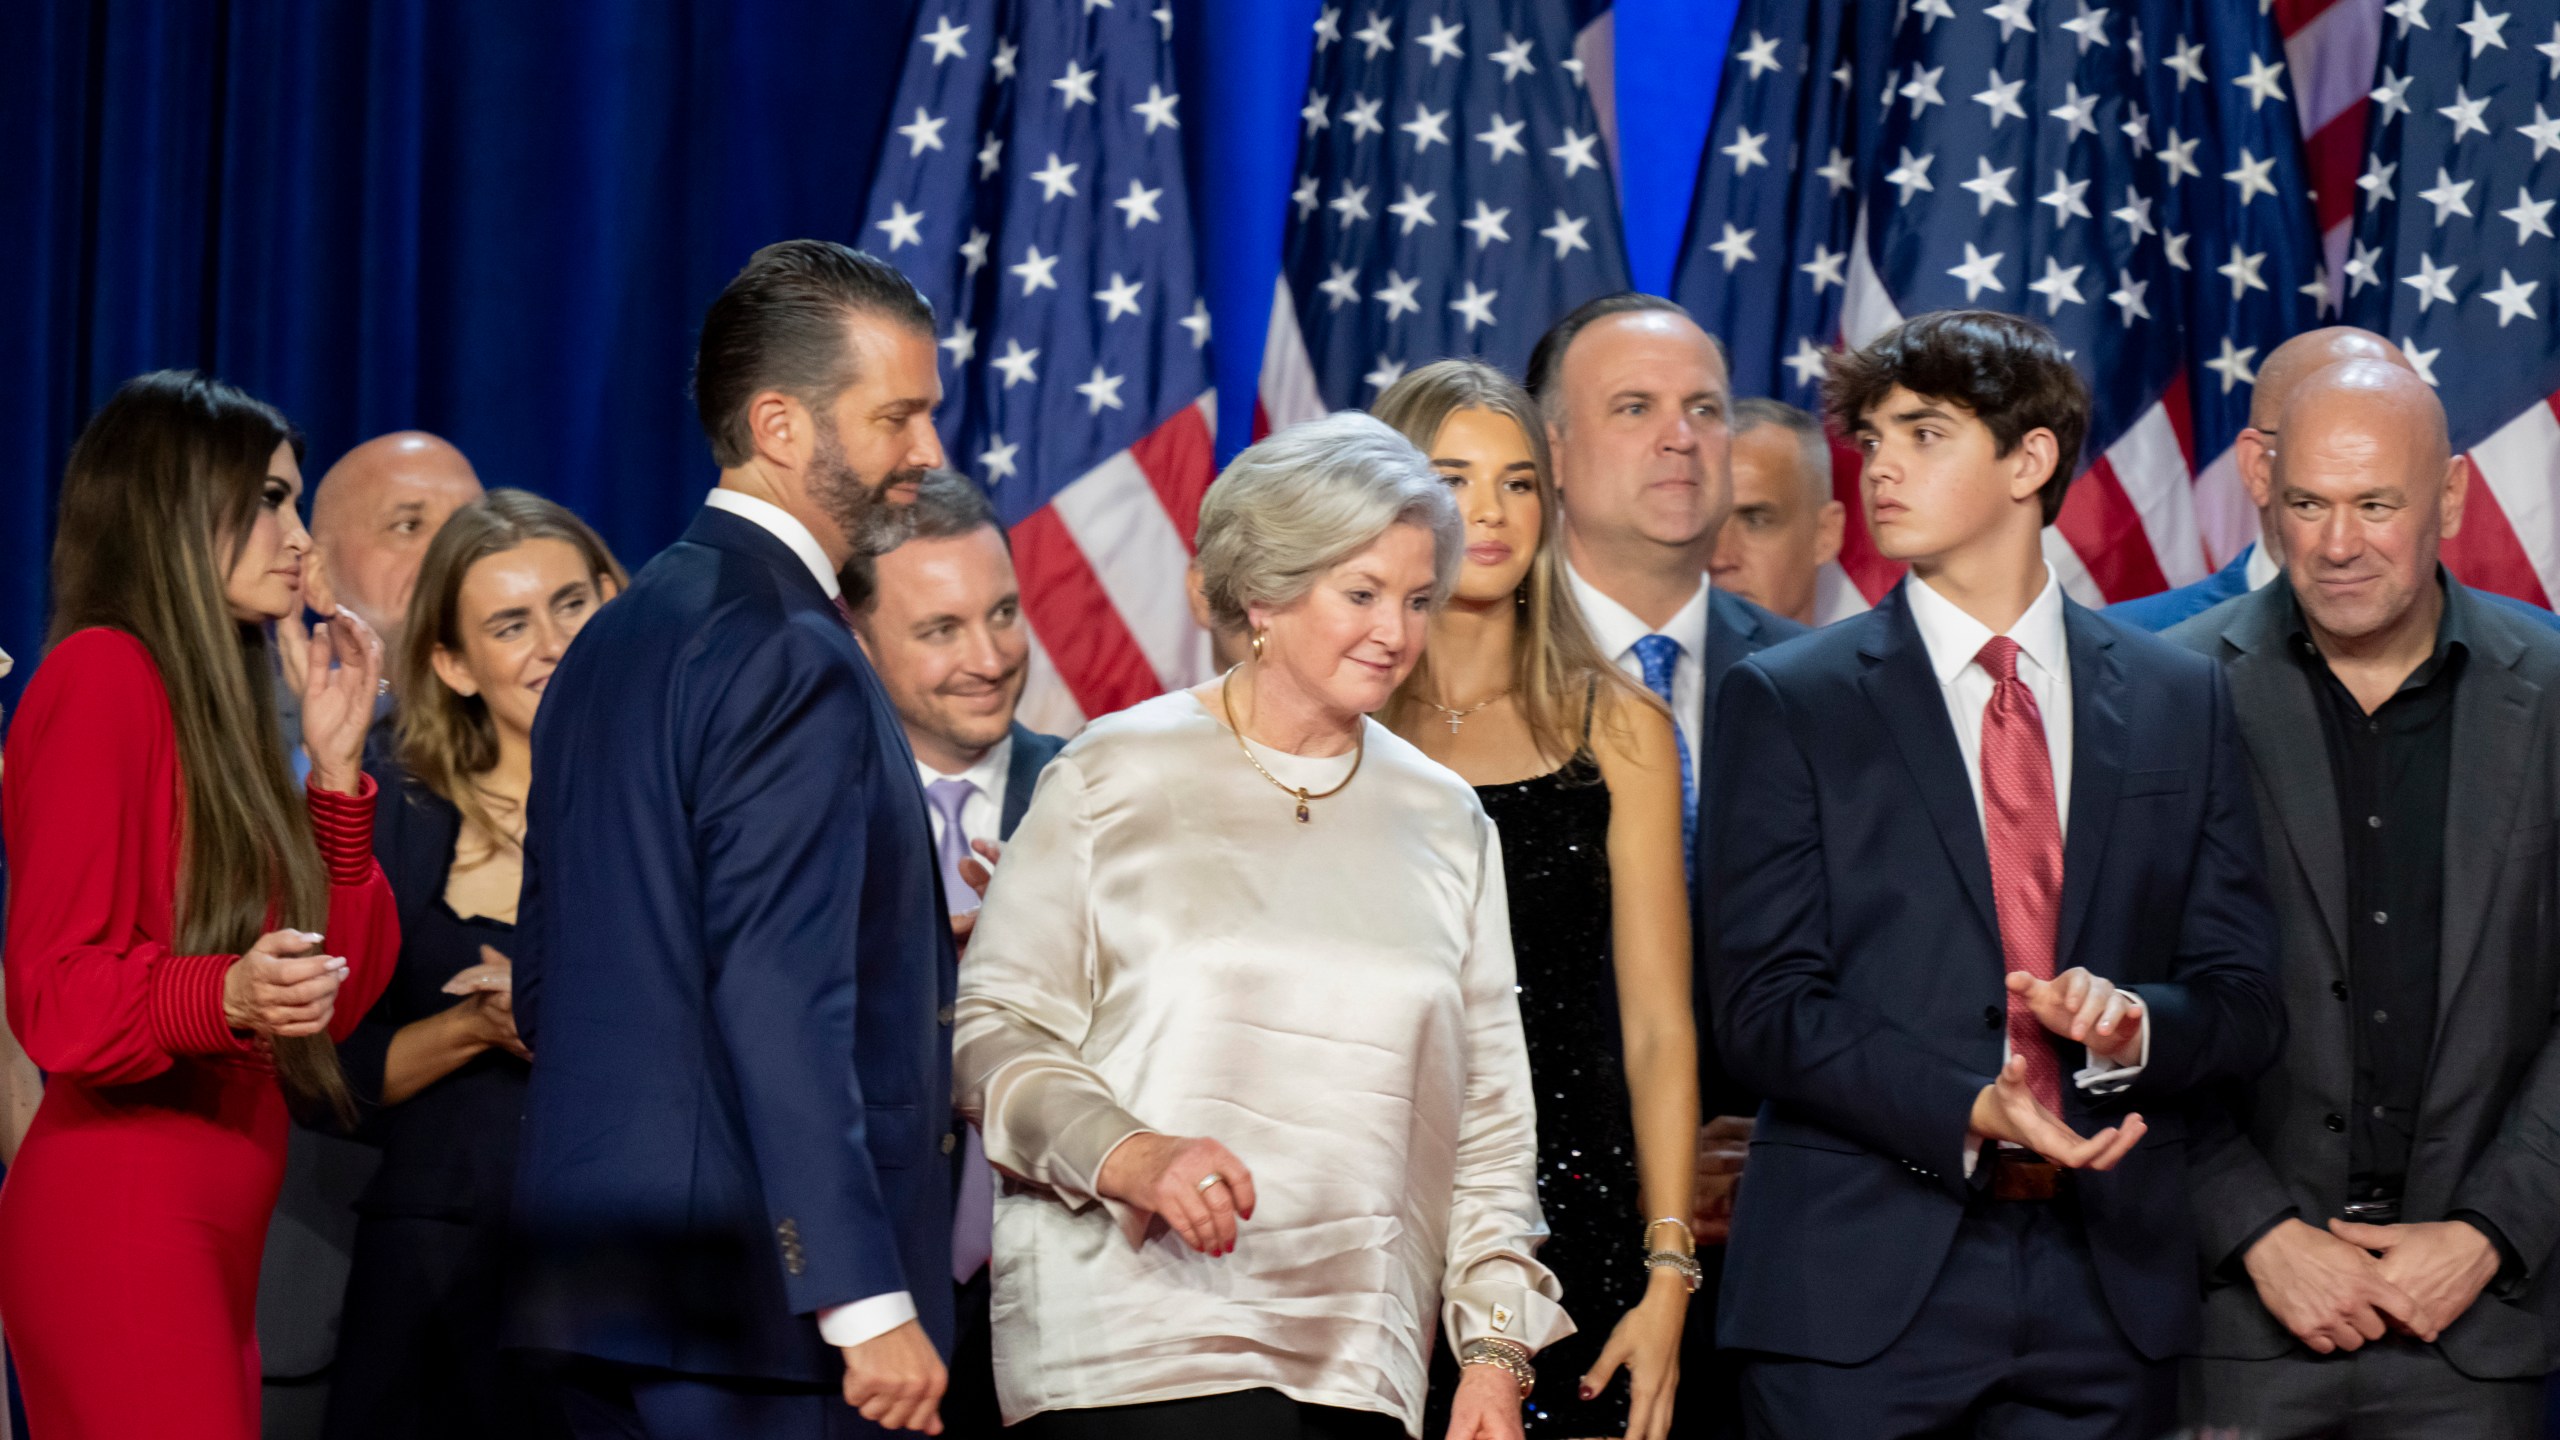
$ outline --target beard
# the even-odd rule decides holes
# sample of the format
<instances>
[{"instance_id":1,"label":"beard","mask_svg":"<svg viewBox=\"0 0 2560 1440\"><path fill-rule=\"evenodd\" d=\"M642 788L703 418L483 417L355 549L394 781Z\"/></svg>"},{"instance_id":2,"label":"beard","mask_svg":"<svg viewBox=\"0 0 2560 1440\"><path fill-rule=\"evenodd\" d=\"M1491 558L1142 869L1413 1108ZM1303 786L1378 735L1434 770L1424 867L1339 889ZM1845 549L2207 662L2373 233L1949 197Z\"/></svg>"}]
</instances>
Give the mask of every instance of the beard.
<instances>
[{"instance_id":1,"label":"beard","mask_svg":"<svg viewBox=\"0 0 2560 1440\"><path fill-rule=\"evenodd\" d=\"M889 552L907 539L914 525L911 507L888 500L887 493L899 485L919 485L926 473L921 467L891 471L876 482L867 482L848 460L833 419L820 419L808 490L813 500L841 530L857 555L875 556Z\"/></svg>"}]
</instances>

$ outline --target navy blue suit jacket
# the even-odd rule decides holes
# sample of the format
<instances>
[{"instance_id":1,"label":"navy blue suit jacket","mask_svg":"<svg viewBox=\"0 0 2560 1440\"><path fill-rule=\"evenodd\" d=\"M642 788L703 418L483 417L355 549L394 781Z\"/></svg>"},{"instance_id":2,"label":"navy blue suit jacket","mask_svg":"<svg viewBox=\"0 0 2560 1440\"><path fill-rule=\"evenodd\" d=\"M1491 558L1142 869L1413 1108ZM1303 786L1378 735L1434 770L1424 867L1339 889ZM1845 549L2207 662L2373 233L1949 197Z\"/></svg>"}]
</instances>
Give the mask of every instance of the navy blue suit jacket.
<instances>
[{"instance_id":1,"label":"navy blue suit jacket","mask_svg":"<svg viewBox=\"0 0 2560 1440\"><path fill-rule=\"evenodd\" d=\"M1011 727L1010 737L1013 744L1008 763L1005 796L999 819L999 838L1008 840L1027 812L1040 773L1067 743L1064 739L1035 732L1016 722Z\"/></svg>"},{"instance_id":2,"label":"navy blue suit jacket","mask_svg":"<svg viewBox=\"0 0 2560 1440\"><path fill-rule=\"evenodd\" d=\"M709 508L584 629L550 682L536 727L516 1005L519 1028L536 1054L521 1145L514 1213L526 1244L512 1342L691 1374L830 1382L843 1370L812 1318L820 1309L903 1289L945 1352L950 1344L950 1029L955 963L926 810L899 720L825 591L788 547L752 522Z\"/></svg>"},{"instance_id":3,"label":"navy blue suit jacket","mask_svg":"<svg viewBox=\"0 0 2560 1440\"><path fill-rule=\"evenodd\" d=\"M2221 570L2193 584L2110 605L2102 612L2110 619L2153 633L2161 633L2230 599L2250 592L2245 573L2257 546L2251 544ZM2482 601L2551 629L2560 630L2560 613L2503 594L2475 589L2470 592Z\"/></svg>"},{"instance_id":4,"label":"navy blue suit jacket","mask_svg":"<svg viewBox=\"0 0 2560 1440\"><path fill-rule=\"evenodd\" d=\"M1716 812L1707 902L1720 946L1712 972L1719 1040L1736 1078L1765 1096L1724 1262L1720 1343L1844 1364L1874 1358L1904 1330L1937 1277L1982 1174L1967 1178L1962 1161L1972 1103L2001 1065L2006 993L1986 847L1970 780L1928 655L1899 588L1872 611L1740 663L1721 687L1718 746L1709 753ZM2211 1086L2254 1078L2279 1055L2284 1027L2254 801L2223 674L2200 657L2065 603L2074 704L2074 761L2056 970L2082 966L2137 991L2150 1012L2150 1062L2127 1091L2096 1097L2065 1081L2066 1118L2084 1133L2138 1110L2151 1130L2113 1172L2075 1176L2098 1276L2116 1318L2139 1351L2155 1359L2177 1353L2197 1335L2198 1286L2184 1168L2189 1109ZM2066 1077L2086 1062L2078 1047L2057 1040Z\"/></svg>"},{"instance_id":5,"label":"navy blue suit jacket","mask_svg":"<svg viewBox=\"0 0 2560 1440\"><path fill-rule=\"evenodd\" d=\"M1725 676L1738 662L1766 648L1809 632L1807 627L1723 590L1709 591L1709 621L1703 656L1702 714L1698 718L1698 755L1693 757L1701 806L1697 829L1702 838L1712 831L1705 756L1715 754L1717 697ZM1735 1082L1720 1059L1714 1037L1708 968L1715 938L1703 919L1705 844L1693 847L1690 884L1693 954L1693 1007L1695 1011L1702 1119L1729 1114L1753 1114L1758 1108L1758 1097Z\"/></svg>"}]
</instances>

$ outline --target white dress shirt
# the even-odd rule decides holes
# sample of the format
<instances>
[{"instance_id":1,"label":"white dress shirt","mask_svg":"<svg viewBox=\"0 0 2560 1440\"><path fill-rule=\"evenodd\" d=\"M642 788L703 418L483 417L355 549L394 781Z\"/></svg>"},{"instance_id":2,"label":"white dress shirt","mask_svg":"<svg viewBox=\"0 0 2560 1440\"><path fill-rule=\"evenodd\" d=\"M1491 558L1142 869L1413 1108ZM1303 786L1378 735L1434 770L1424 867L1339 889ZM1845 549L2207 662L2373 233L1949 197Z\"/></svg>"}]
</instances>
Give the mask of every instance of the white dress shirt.
<instances>
[{"instance_id":1,"label":"white dress shirt","mask_svg":"<svg viewBox=\"0 0 2560 1440\"><path fill-rule=\"evenodd\" d=\"M2250 591L2261 588L2283 573L2283 566L2274 560L2263 541L2251 544L2244 570L2245 582Z\"/></svg>"},{"instance_id":2,"label":"white dress shirt","mask_svg":"<svg viewBox=\"0 0 2560 1440\"><path fill-rule=\"evenodd\" d=\"M1996 682L1976 657L1996 633L1915 576L1905 584L1906 603L1927 652L1960 747L1980 821L1987 836L1981 753L1982 720ZM2021 648L2016 672L2033 696L2042 718L2057 808L2059 834L2067 839L2074 754L2074 706L2061 587L2048 565L2046 586L2006 633ZM2073 1076L2078 1087L2102 1095L2128 1086L2147 1062L2151 1026L2146 1012L2134 1055L2104 1051L2094 1043L2087 1045L2089 1064ZM1966 1138L1965 1172L1971 1175L1977 1159L1979 1140Z\"/></svg>"},{"instance_id":3,"label":"white dress shirt","mask_svg":"<svg viewBox=\"0 0 2560 1440\"><path fill-rule=\"evenodd\" d=\"M1703 653L1709 629L1710 579L1701 571L1697 591L1658 631L1586 580L1569 563L1565 566L1569 586L1586 624L1603 653L1640 687L1644 685L1642 665L1633 648L1639 640L1657 633L1672 639L1681 650L1673 675L1671 703L1672 715L1692 758L1692 787L1704 766L1700 742L1704 700Z\"/></svg>"},{"instance_id":4,"label":"white dress shirt","mask_svg":"<svg viewBox=\"0 0 2560 1440\"><path fill-rule=\"evenodd\" d=\"M960 812L964 836L970 841L999 842L1013 742L1010 733L965 770L949 775L920 759L916 760L920 783L928 787L936 781L954 779L967 781L977 788L965 801ZM944 822L940 810L928 805L929 820L937 848L942 843Z\"/></svg>"},{"instance_id":5,"label":"white dress shirt","mask_svg":"<svg viewBox=\"0 0 2560 1440\"><path fill-rule=\"evenodd\" d=\"M756 524L783 542L809 569L831 600L840 596L840 585L823 549L805 525L780 507L741 492L722 488L712 490L705 504ZM832 1346L845 1347L860 1345L918 1317L911 1293L901 1290L819 1310L815 1316L823 1339Z\"/></svg>"}]
</instances>

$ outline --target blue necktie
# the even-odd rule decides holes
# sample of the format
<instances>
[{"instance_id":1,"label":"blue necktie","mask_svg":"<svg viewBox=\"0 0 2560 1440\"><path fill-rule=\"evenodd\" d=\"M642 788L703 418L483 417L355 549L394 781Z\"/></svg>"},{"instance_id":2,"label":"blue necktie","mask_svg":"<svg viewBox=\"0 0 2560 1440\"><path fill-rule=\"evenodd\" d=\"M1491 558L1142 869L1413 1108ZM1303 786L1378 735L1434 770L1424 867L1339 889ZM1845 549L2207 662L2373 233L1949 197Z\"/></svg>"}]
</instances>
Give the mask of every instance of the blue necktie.
<instances>
[{"instance_id":1,"label":"blue necktie","mask_svg":"<svg viewBox=\"0 0 2560 1440\"><path fill-rule=\"evenodd\" d=\"M1679 725L1673 685L1677 664L1683 652L1679 643L1667 635L1651 634L1638 639L1631 647L1641 666L1643 684L1672 710L1682 792L1683 849L1685 865L1693 855L1696 818L1696 803L1693 764L1684 728Z\"/></svg>"}]
</instances>

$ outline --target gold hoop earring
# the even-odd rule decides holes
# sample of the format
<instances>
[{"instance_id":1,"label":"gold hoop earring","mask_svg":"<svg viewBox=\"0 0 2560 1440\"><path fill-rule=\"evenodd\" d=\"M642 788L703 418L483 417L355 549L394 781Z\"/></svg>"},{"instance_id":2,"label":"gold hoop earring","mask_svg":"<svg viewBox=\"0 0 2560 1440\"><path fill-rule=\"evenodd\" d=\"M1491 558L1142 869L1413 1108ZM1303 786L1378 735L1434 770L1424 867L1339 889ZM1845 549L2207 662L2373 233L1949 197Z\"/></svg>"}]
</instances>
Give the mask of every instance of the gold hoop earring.
<instances>
[{"instance_id":1,"label":"gold hoop earring","mask_svg":"<svg viewBox=\"0 0 2560 1440\"><path fill-rule=\"evenodd\" d=\"M1250 647L1253 659L1260 662L1264 657L1266 642L1266 633L1258 630L1252 633L1250 641Z\"/></svg>"}]
</instances>

